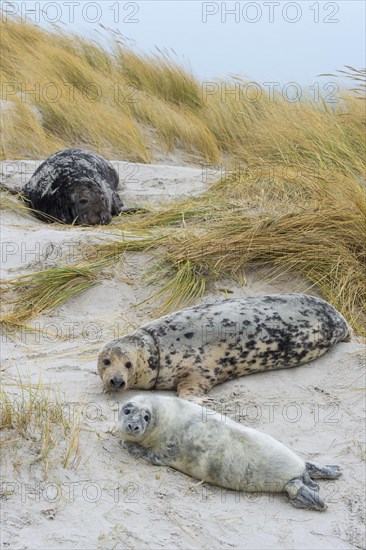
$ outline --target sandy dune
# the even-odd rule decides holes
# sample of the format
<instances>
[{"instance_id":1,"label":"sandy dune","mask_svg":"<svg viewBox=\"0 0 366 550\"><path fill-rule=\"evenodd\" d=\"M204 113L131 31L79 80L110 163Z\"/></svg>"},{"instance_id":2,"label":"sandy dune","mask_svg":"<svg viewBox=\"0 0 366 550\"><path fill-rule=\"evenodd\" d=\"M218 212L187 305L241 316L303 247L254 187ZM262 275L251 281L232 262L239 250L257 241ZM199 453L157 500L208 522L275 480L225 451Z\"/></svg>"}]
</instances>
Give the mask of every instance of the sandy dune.
<instances>
[{"instance_id":1,"label":"sandy dune","mask_svg":"<svg viewBox=\"0 0 366 550\"><path fill-rule=\"evenodd\" d=\"M5 495L2 501L2 547L14 549L165 548L344 549L365 548L365 429L365 358L363 345L355 339L350 343L341 343L319 360L298 368L249 376L215 388L211 393L215 403L234 418L266 432L282 441L301 456L321 463L342 465L344 476L335 482L321 482L321 493L329 506L326 512L320 513L295 509L289 503L286 495L248 495L235 493L201 483L171 469L156 467L133 458L120 448L118 437L112 433L120 403L135 392L106 395L96 371L96 355L100 345L129 326L133 327L153 317L153 305L137 306L153 292L141 283L141 276L150 258L142 254L129 254L111 277L63 305L58 310L33 321L48 334L39 336L21 332L11 337L3 337L1 375L3 382L15 382L20 374L37 382L41 375L46 386L59 387L69 407L82 410L81 454L79 464L64 469L58 460L61 448L53 453L53 464L45 480L42 464L34 461L32 442L20 440L2 446L1 482ZM112 226L99 229L54 227L16 213L4 212L2 218L2 276L7 277L57 263L67 258L71 243L90 245L91 241L116 233ZM215 176L198 167L117 163L125 188L124 195L131 205L186 197L203 191ZM299 281L283 279L272 285L259 281L254 272L248 278L248 285L240 287L229 280L209 289L204 301L223 296L222 288L230 289L233 297L299 290ZM23 184L38 164L32 161L2 162L3 181L16 185ZM6 494L5 487L14 489L14 494Z\"/></svg>"}]
</instances>

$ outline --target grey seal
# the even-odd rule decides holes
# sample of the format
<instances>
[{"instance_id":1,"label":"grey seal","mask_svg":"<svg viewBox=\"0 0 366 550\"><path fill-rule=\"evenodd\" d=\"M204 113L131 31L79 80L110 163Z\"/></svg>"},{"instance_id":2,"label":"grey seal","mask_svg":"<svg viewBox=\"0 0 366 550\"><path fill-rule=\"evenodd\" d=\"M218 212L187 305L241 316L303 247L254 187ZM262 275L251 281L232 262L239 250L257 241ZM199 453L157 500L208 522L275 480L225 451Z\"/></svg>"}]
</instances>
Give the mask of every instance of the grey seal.
<instances>
[{"instance_id":1,"label":"grey seal","mask_svg":"<svg viewBox=\"0 0 366 550\"><path fill-rule=\"evenodd\" d=\"M21 193L35 211L36 216L44 221L60 221L67 224L79 224L84 225L107 224L111 222L112 216L127 210L117 192L117 188L119 184L119 176L112 164L100 155L81 148L70 148L55 153L42 162L22 189Z\"/></svg>"},{"instance_id":2,"label":"grey seal","mask_svg":"<svg viewBox=\"0 0 366 550\"><path fill-rule=\"evenodd\" d=\"M118 427L125 446L132 453L147 460L155 465L169 466L200 480L234 490L250 492L287 492L293 505L297 507L323 511L327 506L318 493L319 486L312 478L336 479L342 474L338 465L319 466L305 461L276 439L260 431L244 426L202 406L179 398L145 394L141 394L124 404L119 415Z\"/></svg>"},{"instance_id":3,"label":"grey seal","mask_svg":"<svg viewBox=\"0 0 366 550\"><path fill-rule=\"evenodd\" d=\"M279 294L221 300L184 309L143 325L139 330L105 344L100 351L98 359L98 371L106 390L124 390L128 388L149 389L176 389L178 396L193 400L204 396L214 386L228 380L249 374L298 366L320 357L339 341L350 341L352 330L342 315L332 305L317 297L300 294Z\"/></svg>"}]
</instances>

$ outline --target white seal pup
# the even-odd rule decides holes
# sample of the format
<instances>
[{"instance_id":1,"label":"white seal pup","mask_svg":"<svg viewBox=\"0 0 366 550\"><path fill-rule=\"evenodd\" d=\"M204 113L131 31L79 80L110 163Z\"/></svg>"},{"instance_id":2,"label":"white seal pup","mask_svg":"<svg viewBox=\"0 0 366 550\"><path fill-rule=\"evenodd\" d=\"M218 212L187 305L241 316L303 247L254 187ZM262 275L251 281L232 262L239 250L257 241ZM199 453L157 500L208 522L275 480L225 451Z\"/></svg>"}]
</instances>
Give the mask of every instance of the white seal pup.
<instances>
[{"instance_id":1,"label":"white seal pup","mask_svg":"<svg viewBox=\"0 0 366 550\"><path fill-rule=\"evenodd\" d=\"M287 492L293 505L297 507L319 510L324 510L327 506L316 491L320 486L310 478L334 479L342 475L339 466L329 465L322 467L306 462L280 442L268 435L225 418L211 410L194 403L174 397L145 394L141 394L124 404L119 415L118 428L125 446L133 454L143 458L155 465L169 466L194 478L230 489L248 492Z\"/></svg>"},{"instance_id":2,"label":"white seal pup","mask_svg":"<svg viewBox=\"0 0 366 550\"><path fill-rule=\"evenodd\" d=\"M140 329L104 345L98 357L98 371L106 390L123 390L127 388L150 389L176 389L179 397L193 400L202 398L214 386L227 380L258 372L297 366L320 357L338 342L350 340L352 330L343 317L335 308L320 298L299 294L283 294L221 300L184 309L143 325Z\"/></svg>"},{"instance_id":3,"label":"white seal pup","mask_svg":"<svg viewBox=\"0 0 366 550\"><path fill-rule=\"evenodd\" d=\"M80 224L84 225L107 224L112 220L112 216L127 210L117 192L117 188L119 184L119 176L112 164L101 156L90 151L78 148L70 148L55 153L41 163L21 192L35 211L36 216L45 221L60 221L67 224Z\"/></svg>"}]
</instances>

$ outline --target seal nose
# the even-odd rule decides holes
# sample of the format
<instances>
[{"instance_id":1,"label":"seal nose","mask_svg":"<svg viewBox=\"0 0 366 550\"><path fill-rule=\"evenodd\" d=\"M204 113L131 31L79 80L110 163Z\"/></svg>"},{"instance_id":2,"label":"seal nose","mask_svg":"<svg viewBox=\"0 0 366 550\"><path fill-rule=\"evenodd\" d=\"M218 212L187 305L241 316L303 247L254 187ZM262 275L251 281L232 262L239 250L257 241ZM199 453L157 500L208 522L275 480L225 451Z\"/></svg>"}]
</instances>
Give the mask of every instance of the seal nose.
<instances>
[{"instance_id":1,"label":"seal nose","mask_svg":"<svg viewBox=\"0 0 366 550\"><path fill-rule=\"evenodd\" d=\"M133 431L137 432L135 431L139 431L139 426L135 426L134 428L131 424L128 424L128 427L131 432Z\"/></svg>"},{"instance_id":2,"label":"seal nose","mask_svg":"<svg viewBox=\"0 0 366 550\"><path fill-rule=\"evenodd\" d=\"M125 386L125 382L124 381L121 377L116 376L110 379L110 385L115 388L122 388Z\"/></svg>"},{"instance_id":3,"label":"seal nose","mask_svg":"<svg viewBox=\"0 0 366 550\"><path fill-rule=\"evenodd\" d=\"M109 224L111 221L112 220L112 216L108 213L105 213L100 215L100 220L101 224Z\"/></svg>"}]
</instances>

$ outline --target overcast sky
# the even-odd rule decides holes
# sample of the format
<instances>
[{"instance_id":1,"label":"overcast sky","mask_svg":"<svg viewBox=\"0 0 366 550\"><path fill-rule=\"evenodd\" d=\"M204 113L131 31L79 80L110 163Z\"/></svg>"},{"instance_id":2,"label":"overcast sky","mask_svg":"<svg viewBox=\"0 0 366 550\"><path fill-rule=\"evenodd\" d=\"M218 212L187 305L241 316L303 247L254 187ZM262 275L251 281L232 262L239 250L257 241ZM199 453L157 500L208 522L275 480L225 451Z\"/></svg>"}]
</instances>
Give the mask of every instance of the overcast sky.
<instances>
[{"instance_id":1,"label":"overcast sky","mask_svg":"<svg viewBox=\"0 0 366 550\"><path fill-rule=\"evenodd\" d=\"M98 2L63 0L55 2L12 2L13 6L8 8L29 21L38 20L42 26L53 20L64 28L97 38L101 29L100 24L120 31L125 38L132 40L141 51L152 52L155 47L173 49L179 60L185 60L200 79L205 80L236 73L261 83L278 81L285 83L292 81L311 86L314 82L321 81L316 75L335 71L348 64L359 68L365 66L365 2L361 0L322 1L302 0L295 2L282 1L228 2L202 2L198 0L160 1L151 0L126 2L108 1Z\"/></svg>"}]
</instances>

